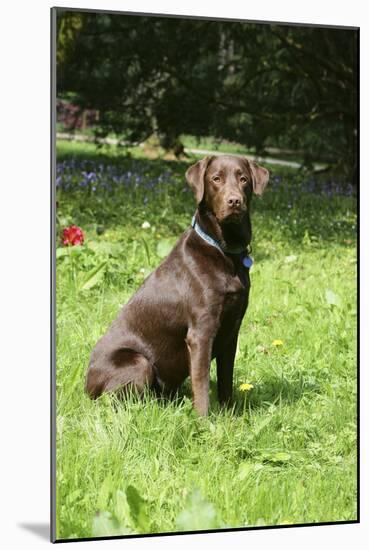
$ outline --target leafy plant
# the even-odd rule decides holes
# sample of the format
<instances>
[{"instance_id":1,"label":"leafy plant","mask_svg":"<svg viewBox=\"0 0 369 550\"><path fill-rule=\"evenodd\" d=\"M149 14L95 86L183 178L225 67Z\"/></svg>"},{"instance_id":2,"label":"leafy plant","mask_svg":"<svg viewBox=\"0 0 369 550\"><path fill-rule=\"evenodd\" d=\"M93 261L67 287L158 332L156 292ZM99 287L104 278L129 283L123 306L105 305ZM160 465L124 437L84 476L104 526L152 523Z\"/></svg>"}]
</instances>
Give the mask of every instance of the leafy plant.
<instances>
[{"instance_id":1,"label":"leafy plant","mask_svg":"<svg viewBox=\"0 0 369 550\"><path fill-rule=\"evenodd\" d=\"M189 493L186 499L184 508L177 518L176 524L179 531L191 531L213 529L219 528L220 524L214 505L205 500L201 494L200 490L196 488Z\"/></svg>"}]
</instances>

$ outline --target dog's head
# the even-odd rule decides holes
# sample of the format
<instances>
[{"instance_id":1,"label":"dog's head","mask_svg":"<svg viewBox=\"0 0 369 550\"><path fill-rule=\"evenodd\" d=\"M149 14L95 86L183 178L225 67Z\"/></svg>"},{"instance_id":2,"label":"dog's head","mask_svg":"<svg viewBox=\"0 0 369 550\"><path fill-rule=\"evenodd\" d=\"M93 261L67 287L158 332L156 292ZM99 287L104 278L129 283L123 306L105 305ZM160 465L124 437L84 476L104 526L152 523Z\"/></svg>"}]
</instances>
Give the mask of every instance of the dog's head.
<instances>
[{"instance_id":1,"label":"dog's head","mask_svg":"<svg viewBox=\"0 0 369 550\"><path fill-rule=\"evenodd\" d=\"M205 205L215 216L219 223L236 222L242 219L250 204L252 193L258 195L262 194L268 182L269 176L269 171L246 158L228 155L206 157L190 167L186 173L186 178L195 195L198 205Z\"/></svg>"}]
</instances>

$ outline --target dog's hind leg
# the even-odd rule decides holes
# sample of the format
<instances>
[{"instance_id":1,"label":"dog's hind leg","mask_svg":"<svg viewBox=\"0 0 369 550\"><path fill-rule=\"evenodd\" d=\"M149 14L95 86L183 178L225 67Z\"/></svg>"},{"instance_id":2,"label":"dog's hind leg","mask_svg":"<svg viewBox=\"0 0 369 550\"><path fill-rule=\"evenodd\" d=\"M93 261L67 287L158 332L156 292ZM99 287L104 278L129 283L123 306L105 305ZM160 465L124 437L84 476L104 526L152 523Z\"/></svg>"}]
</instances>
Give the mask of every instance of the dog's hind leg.
<instances>
[{"instance_id":1,"label":"dog's hind leg","mask_svg":"<svg viewBox=\"0 0 369 550\"><path fill-rule=\"evenodd\" d=\"M110 356L96 357L92 356L90 364L87 372L85 388L86 392L93 398L97 398L104 392L111 392L118 391L123 394L125 390L132 390L140 395L144 390L145 386L152 387L155 377L153 368L147 359L141 354L133 350L126 348L115 350Z\"/></svg>"}]
</instances>

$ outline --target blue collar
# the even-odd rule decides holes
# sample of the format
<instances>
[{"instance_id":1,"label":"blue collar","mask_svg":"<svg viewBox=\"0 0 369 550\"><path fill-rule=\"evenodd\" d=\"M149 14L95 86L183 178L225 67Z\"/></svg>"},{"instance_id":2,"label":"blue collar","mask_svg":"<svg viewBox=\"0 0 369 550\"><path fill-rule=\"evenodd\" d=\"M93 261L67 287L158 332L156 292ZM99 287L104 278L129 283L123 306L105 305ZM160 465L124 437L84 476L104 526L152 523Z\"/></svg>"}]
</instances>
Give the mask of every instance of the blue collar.
<instances>
[{"instance_id":1,"label":"blue collar","mask_svg":"<svg viewBox=\"0 0 369 550\"><path fill-rule=\"evenodd\" d=\"M219 250L223 253L228 254L243 254L242 262L245 267L249 269L253 265L253 261L251 257L247 253L247 249L243 248L222 248L220 242L215 239L203 231L203 230L200 226L196 221L195 216L193 216L192 220L191 225L198 235L209 244L213 246Z\"/></svg>"}]
</instances>

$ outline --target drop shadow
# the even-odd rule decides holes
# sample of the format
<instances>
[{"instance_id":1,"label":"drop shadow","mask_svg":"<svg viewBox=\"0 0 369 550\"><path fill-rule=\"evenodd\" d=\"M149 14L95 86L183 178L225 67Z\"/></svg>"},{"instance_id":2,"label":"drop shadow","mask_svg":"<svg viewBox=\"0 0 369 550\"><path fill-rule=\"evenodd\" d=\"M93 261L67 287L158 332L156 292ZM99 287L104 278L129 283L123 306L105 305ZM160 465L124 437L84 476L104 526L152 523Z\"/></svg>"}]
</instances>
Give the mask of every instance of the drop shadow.
<instances>
[{"instance_id":1,"label":"drop shadow","mask_svg":"<svg viewBox=\"0 0 369 550\"><path fill-rule=\"evenodd\" d=\"M50 541L50 527L48 523L19 523L18 526L25 530L26 530L34 534L40 538L44 540Z\"/></svg>"}]
</instances>

